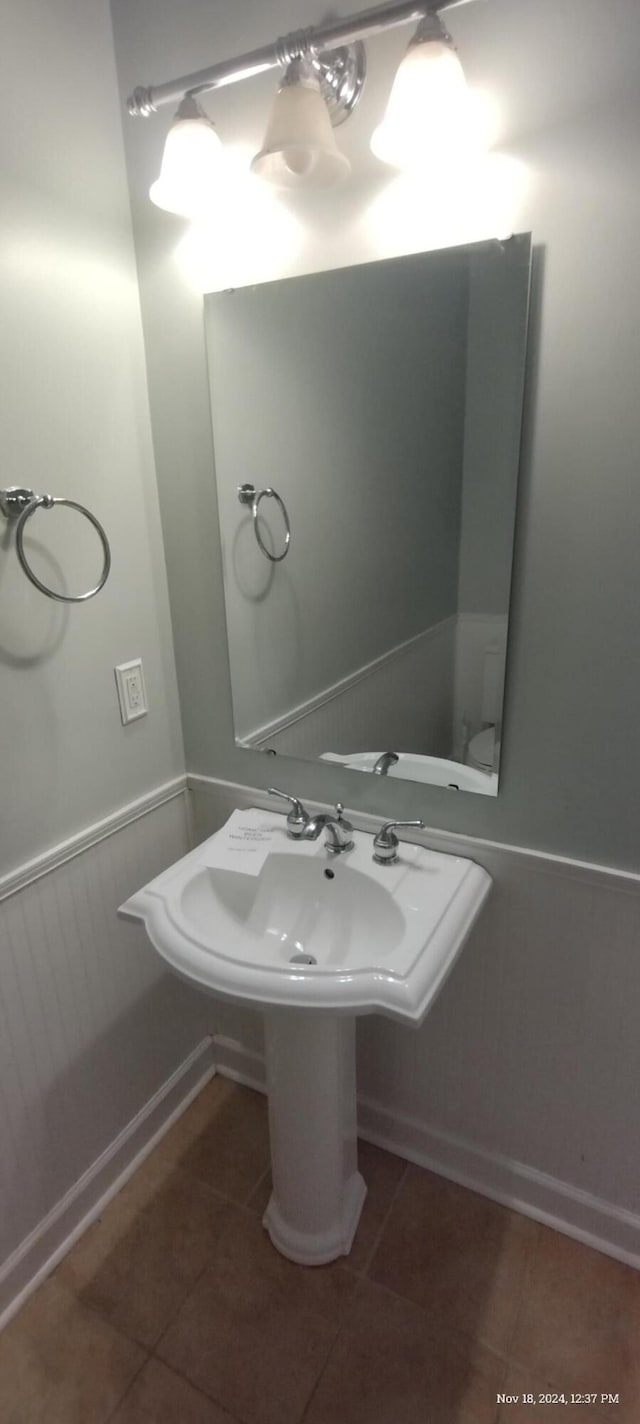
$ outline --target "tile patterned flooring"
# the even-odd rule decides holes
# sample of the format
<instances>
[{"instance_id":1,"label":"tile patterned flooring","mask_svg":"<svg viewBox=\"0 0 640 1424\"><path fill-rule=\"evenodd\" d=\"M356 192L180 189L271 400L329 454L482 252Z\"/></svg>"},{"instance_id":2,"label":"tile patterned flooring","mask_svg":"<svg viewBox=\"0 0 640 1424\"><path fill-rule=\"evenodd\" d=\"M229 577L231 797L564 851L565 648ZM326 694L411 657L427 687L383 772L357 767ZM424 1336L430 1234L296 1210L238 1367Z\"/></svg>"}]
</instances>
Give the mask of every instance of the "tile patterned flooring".
<instances>
[{"instance_id":1,"label":"tile patterned flooring","mask_svg":"<svg viewBox=\"0 0 640 1424\"><path fill-rule=\"evenodd\" d=\"M321 1268L297 1268L274 1252L260 1222L269 1191L266 1103L260 1095L216 1077L0 1337L0 1421L4 1424L528 1424L564 1420L586 1424L637 1424L640 1419L640 1273L367 1144L361 1144L361 1167L370 1189L353 1250L345 1261ZM553 1391L598 1393L598 1406L498 1403L497 1394ZM602 1393L620 1393L619 1406L602 1405Z\"/></svg>"}]
</instances>

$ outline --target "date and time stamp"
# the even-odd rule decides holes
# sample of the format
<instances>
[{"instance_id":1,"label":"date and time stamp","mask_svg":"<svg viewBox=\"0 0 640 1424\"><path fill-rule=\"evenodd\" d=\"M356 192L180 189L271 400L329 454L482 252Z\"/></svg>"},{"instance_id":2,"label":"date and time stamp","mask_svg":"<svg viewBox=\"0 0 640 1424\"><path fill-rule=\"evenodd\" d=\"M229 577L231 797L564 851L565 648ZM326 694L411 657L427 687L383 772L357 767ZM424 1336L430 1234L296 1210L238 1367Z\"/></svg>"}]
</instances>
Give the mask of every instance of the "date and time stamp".
<instances>
[{"instance_id":1,"label":"date and time stamp","mask_svg":"<svg viewBox=\"0 0 640 1424\"><path fill-rule=\"evenodd\" d=\"M621 1401L619 1392L547 1392L534 1393L530 1392L516 1393L506 1393L502 1392L497 1394L497 1403L506 1406L510 1405L545 1406L592 1406L603 1407L619 1405Z\"/></svg>"}]
</instances>

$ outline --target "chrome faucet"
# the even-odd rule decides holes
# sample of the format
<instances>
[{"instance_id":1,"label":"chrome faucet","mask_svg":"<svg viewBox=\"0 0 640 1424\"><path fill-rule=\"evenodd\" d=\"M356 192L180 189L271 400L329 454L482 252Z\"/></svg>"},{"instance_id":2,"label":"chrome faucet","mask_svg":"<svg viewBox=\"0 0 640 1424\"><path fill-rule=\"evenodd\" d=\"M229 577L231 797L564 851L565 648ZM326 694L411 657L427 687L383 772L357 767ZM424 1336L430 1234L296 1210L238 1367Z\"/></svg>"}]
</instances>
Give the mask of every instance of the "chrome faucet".
<instances>
[{"instance_id":1,"label":"chrome faucet","mask_svg":"<svg viewBox=\"0 0 640 1424\"><path fill-rule=\"evenodd\" d=\"M326 848L329 854L338 855L353 848L353 825L343 817L343 807L341 803L337 803L334 814L321 813L311 818L298 799L275 788L268 788L268 794L276 796L289 802L291 806L286 823L289 838L298 839L317 840L324 828L326 839Z\"/></svg>"},{"instance_id":2,"label":"chrome faucet","mask_svg":"<svg viewBox=\"0 0 640 1424\"><path fill-rule=\"evenodd\" d=\"M376 761L373 768L373 773L382 776L387 775L389 768L397 763L399 759L398 753L390 752L384 752Z\"/></svg>"},{"instance_id":3,"label":"chrome faucet","mask_svg":"<svg viewBox=\"0 0 640 1424\"><path fill-rule=\"evenodd\" d=\"M337 855L353 849L353 827L351 823L343 818L343 807L341 803L336 803L336 815L322 813L309 820L303 834L305 839L314 840L318 838L322 830L325 829L325 843L328 854Z\"/></svg>"}]
</instances>

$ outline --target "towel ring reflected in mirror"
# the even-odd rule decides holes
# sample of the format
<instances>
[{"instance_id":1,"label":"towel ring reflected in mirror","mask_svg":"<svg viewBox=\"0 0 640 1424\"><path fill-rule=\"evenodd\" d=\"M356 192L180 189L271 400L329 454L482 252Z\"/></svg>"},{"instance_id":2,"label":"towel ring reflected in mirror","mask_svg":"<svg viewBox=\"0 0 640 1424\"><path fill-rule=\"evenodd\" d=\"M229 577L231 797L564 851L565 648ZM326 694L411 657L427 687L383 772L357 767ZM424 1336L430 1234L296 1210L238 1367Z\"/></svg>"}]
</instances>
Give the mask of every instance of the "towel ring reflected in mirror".
<instances>
[{"instance_id":1,"label":"towel ring reflected in mirror","mask_svg":"<svg viewBox=\"0 0 640 1424\"><path fill-rule=\"evenodd\" d=\"M251 484L244 484L238 487L238 498L240 503L251 507L255 537L259 547L264 556L271 562L281 562L286 556L289 550L291 539L291 531L289 518L285 503L274 488L268 487L258 490ZM284 523L285 530L284 550L279 554L272 554L264 543L260 531L258 519L260 501L265 497L275 499L280 509Z\"/></svg>"}]
</instances>

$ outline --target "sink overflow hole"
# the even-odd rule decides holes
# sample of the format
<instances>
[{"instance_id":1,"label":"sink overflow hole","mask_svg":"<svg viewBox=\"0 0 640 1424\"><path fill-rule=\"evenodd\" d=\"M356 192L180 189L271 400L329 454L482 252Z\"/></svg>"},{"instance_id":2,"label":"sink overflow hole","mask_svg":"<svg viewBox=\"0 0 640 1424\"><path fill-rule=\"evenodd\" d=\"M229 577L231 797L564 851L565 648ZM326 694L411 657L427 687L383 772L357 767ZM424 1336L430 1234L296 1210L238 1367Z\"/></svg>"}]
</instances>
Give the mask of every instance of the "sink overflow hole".
<instances>
[{"instance_id":1,"label":"sink overflow hole","mask_svg":"<svg viewBox=\"0 0 640 1424\"><path fill-rule=\"evenodd\" d=\"M313 955L299 952L295 954L291 957L289 962L293 964L306 965L317 965L317 960Z\"/></svg>"},{"instance_id":2,"label":"sink overflow hole","mask_svg":"<svg viewBox=\"0 0 640 1424\"><path fill-rule=\"evenodd\" d=\"M331 880L335 877L335 873L332 869L325 869L323 873L326 879Z\"/></svg>"}]
</instances>

